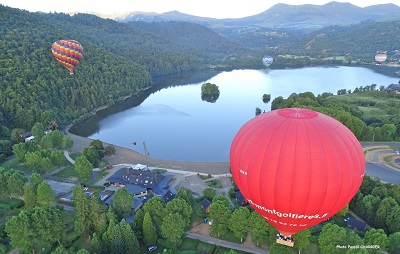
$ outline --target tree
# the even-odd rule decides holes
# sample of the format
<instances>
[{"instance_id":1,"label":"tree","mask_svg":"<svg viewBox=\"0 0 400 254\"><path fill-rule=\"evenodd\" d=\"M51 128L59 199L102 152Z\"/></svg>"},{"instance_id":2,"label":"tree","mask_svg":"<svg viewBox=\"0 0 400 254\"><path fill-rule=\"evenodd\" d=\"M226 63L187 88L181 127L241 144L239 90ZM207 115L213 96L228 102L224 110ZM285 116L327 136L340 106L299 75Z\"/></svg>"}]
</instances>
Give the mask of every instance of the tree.
<instances>
[{"instance_id":1,"label":"tree","mask_svg":"<svg viewBox=\"0 0 400 254\"><path fill-rule=\"evenodd\" d=\"M336 248L337 245L344 245L348 246L345 244L346 238L346 229L342 228L335 224L327 223L322 228L322 230L318 238L318 242L320 247L320 250L321 254L332 254L341 253L341 249L340 248Z\"/></svg>"},{"instance_id":2,"label":"tree","mask_svg":"<svg viewBox=\"0 0 400 254\"><path fill-rule=\"evenodd\" d=\"M10 176L12 173L12 171L4 169L5 168L0 167L0 182L3 184L0 184L0 198L9 197L10 193L10 191L8 187L8 180Z\"/></svg>"},{"instance_id":3,"label":"tree","mask_svg":"<svg viewBox=\"0 0 400 254\"><path fill-rule=\"evenodd\" d=\"M269 253L272 254L293 254L293 249L290 247L276 243L276 241L269 246Z\"/></svg>"},{"instance_id":4,"label":"tree","mask_svg":"<svg viewBox=\"0 0 400 254\"><path fill-rule=\"evenodd\" d=\"M93 140L89 145L89 146L93 146L94 147L98 150L104 150L104 147L102 141L101 142L98 138L97 140Z\"/></svg>"},{"instance_id":5,"label":"tree","mask_svg":"<svg viewBox=\"0 0 400 254\"><path fill-rule=\"evenodd\" d=\"M215 193L215 189L211 188L207 188L203 190L203 196L209 200L211 200L215 197L216 191Z\"/></svg>"},{"instance_id":6,"label":"tree","mask_svg":"<svg viewBox=\"0 0 400 254\"><path fill-rule=\"evenodd\" d=\"M51 254L70 254L70 252L63 246L61 245L57 247Z\"/></svg>"},{"instance_id":7,"label":"tree","mask_svg":"<svg viewBox=\"0 0 400 254\"><path fill-rule=\"evenodd\" d=\"M38 185L37 192L37 200L39 204L46 206L50 206L54 201L54 192L51 188L49 184L47 182L43 181Z\"/></svg>"},{"instance_id":8,"label":"tree","mask_svg":"<svg viewBox=\"0 0 400 254\"><path fill-rule=\"evenodd\" d=\"M183 216L182 217L182 218L185 222L185 228L189 228L190 226L190 220L192 216L193 212L193 210L191 206L184 200L180 198L174 198L174 199L167 203L166 206L166 214L177 213Z\"/></svg>"},{"instance_id":9,"label":"tree","mask_svg":"<svg viewBox=\"0 0 400 254\"><path fill-rule=\"evenodd\" d=\"M44 134L45 129L42 123L39 122L37 123L31 128L31 131L32 135L36 138L34 139L39 141L38 142L40 141Z\"/></svg>"},{"instance_id":10,"label":"tree","mask_svg":"<svg viewBox=\"0 0 400 254\"><path fill-rule=\"evenodd\" d=\"M22 197L23 193L23 187L27 180L25 176L22 171L14 171L9 177L7 181L7 183L8 189L10 194L15 196L18 197Z\"/></svg>"},{"instance_id":11,"label":"tree","mask_svg":"<svg viewBox=\"0 0 400 254\"><path fill-rule=\"evenodd\" d=\"M143 210L146 214L148 212L150 215L152 220L155 225L156 229L160 229L163 219L166 215L164 204L164 202L161 198L157 197L153 197L147 202L143 205Z\"/></svg>"},{"instance_id":12,"label":"tree","mask_svg":"<svg viewBox=\"0 0 400 254\"><path fill-rule=\"evenodd\" d=\"M130 215L133 206L133 202L134 202L132 194L130 194L126 188L119 188L115 193L113 199L113 203L112 205L115 212L118 218L121 219L125 217Z\"/></svg>"},{"instance_id":13,"label":"tree","mask_svg":"<svg viewBox=\"0 0 400 254\"><path fill-rule=\"evenodd\" d=\"M133 231L130 225L123 219L121 222L114 226L109 235L109 240L108 253L112 254L127 253L139 253L139 244Z\"/></svg>"},{"instance_id":14,"label":"tree","mask_svg":"<svg viewBox=\"0 0 400 254\"><path fill-rule=\"evenodd\" d=\"M150 245L156 243L157 239L157 236L153 223L149 212L146 212L144 216L143 222L143 226L142 230L143 234L143 240L146 245Z\"/></svg>"},{"instance_id":15,"label":"tree","mask_svg":"<svg viewBox=\"0 0 400 254\"><path fill-rule=\"evenodd\" d=\"M64 138L65 136L58 130L53 130L46 135L40 140L40 144L43 148L52 149L63 149L63 144Z\"/></svg>"},{"instance_id":16,"label":"tree","mask_svg":"<svg viewBox=\"0 0 400 254\"><path fill-rule=\"evenodd\" d=\"M211 232L218 237L220 237L220 235L224 235L227 232L228 228L229 219L231 215L231 213L230 208L219 202L215 202L217 203L212 203L210 206L210 212L209 214L210 220L214 221L210 227Z\"/></svg>"},{"instance_id":17,"label":"tree","mask_svg":"<svg viewBox=\"0 0 400 254\"><path fill-rule=\"evenodd\" d=\"M92 174L93 165L87 160L85 156L81 155L75 160L75 164L74 166L75 172L78 178L81 182L85 182L89 180Z\"/></svg>"},{"instance_id":18,"label":"tree","mask_svg":"<svg viewBox=\"0 0 400 254\"><path fill-rule=\"evenodd\" d=\"M376 227L385 229L386 230L387 230L386 223L386 221L389 215L392 210L397 204L397 202L391 197L385 197L380 203L376 212L376 214L375 223Z\"/></svg>"},{"instance_id":19,"label":"tree","mask_svg":"<svg viewBox=\"0 0 400 254\"><path fill-rule=\"evenodd\" d=\"M97 192L93 192L90 196L90 201L89 208L90 206L89 214L91 220L91 224L92 230L90 231L97 233L98 235L102 235L105 231L107 227L107 222L106 211L102 200L100 196Z\"/></svg>"},{"instance_id":20,"label":"tree","mask_svg":"<svg viewBox=\"0 0 400 254\"><path fill-rule=\"evenodd\" d=\"M116 152L116 150L114 146L108 145L110 146L106 146L105 149L105 155L110 156L110 155L114 155Z\"/></svg>"},{"instance_id":21,"label":"tree","mask_svg":"<svg viewBox=\"0 0 400 254\"><path fill-rule=\"evenodd\" d=\"M30 183L31 185L34 189L36 191L39 184L44 181L42 175L36 172L34 172L30 177Z\"/></svg>"},{"instance_id":22,"label":"tree","mask_svg":"<svg viewBox=\"0 0 400 254\"><path fill-rule=\"evenodd\" d=\"M143 237L142 232L144 216L145 214L142 209L140 209L136 211L134 218L133 228L138 240L141 240Z\"/></svg>"},{"instance_id":23,"label":"tree","mask_svg":"<svg viewBox=\"0 0 400 254\"><path fill-rule=\"evenodd\" d=\"M275 236L277 231L271 225L266 222L264 218L259 215L256 211L252 211L250 216L249 219L249 229L252 240L258 247L262 242L266 242L269 237L275 239Z\"/></svg>"},{"instance_id":24,"label":"tree","mask_svg":"<svg viewBox=\"0 0 400 254\"><path fill-rule=\"evenodd\" d=\"M82 155L86 157L89 162L94 166L92 167L97 167L100 161L100 157L101 158L97 149L93 146L88 146L90 147L85 147L82 151Z\"/></svg>"},{"instance_id":25,"label":"tree","mask_svg":"<svg viewBox=\"0 0 400 254\"><path fill-rule=\"evenodd\" d=\"M244 239L247 235L248 231L248 218L250 215L250 211L245 207L239 207L238 209L233 212L229 220L229 229L234 233L235 237L240 238L241 242L243 242L243 237Z\"/></svg>"},{"instance_id":26,"label":"tree","mask_svg":"<svg viewBox=\"0 0 400 254\"><path fill-rule=\"evenodd\" d=\"M295 243L294 247L302 252L307 248L310 243L311 230L309 229L305 229L293 235L293 236L295 239Z\"/></svg>"},{"instance_id":27,"label":"tree","mask_svg":"<svg viewBox=\"0 0 400 254\"><path fill-rule=\"evenodd\" d=\"M270 101L271 97L271 95L269 94L263 94L262 99L262 100L264 103L268 103Z\"/></svg>"},{"instance_id":28,"label":"tree","mask_svg":"<svg viewBox=\"0 0 400 254\"><path fill-rule=\"evenodd\" d=\"M32 186L27 183L25 183L24 188L24 193L23 197L25 205L25 209L29 210L34 208L37 204L37 195L35 190Z\"/></svg>"},{"instance_id":29,"label":"tree","mask_svg":"<svg viewBox=\"0 0 400 254\"><path fill-rule=\"evenodd\" d=\"M337 214L337 215L342 217L346 216L349 210L349 204L348 204L340 210Z\"/></svg>"},{"instance_id":30,"label":"tree","mask_svg":"<svg viewBox=\"0 0 400 254\"><path fill-rule=\"evenodd\" d=\"M92 224L90 217L90 210L89 199L86 193L81 186L76 186L73 190L73 201L75 208L75 212L74 231L80 236L84 237L88 237Z\"/></svg>"},{"instance_id":31,"label":"tree","mask_svg":"<svg viewBox=\"0 0 400 254\"><path fill-rule=\"evenodd\" d=\"M167 240L167 241L171 246L174 249L179 245L182 243L182 237L185 233L186 222L185 221L182 215L177 213L168 213L163 220L161 227L161 234L163 238Z\"/></svg>"},{"instance_id":32,"label":"tree","mask_svg":"<svg viewBox=\"0 0 400 254\"><path fill-rule=\"evenodd\" d=\"M231 249L230 250L225 252L224 254L237 254L237 252L235 250Z\"/></svg>"},{"instance_id":33,"label":"tree","mask_svg":"<svg viewBox=\"0 0 400 254\"><path fill-rule=\"evenodd\" d=\"M400 207L399 205L395 205L389 213L387 218L386 219L386 226L388 230L389 234L390 233L400 232Z\"/></svg>"},{"instance_id":34,"label":"tree","mask_svg":"<svg viewBox=\"0 0 400 254\"><path fill-rule=\"evenodd\" d=\"M370 252L375 253L379 253L380 251L381 250L386 249L386 248L388 244L388 238L386 234L383 229L376 229L372 228L365 233L364 240L364 244L367 245L377 245L381 247L377 249L370 249Z\"/></svg>"},{"instance_id":35,"label":"tree","mask_svg":"<svg viewBox=\"0 0 400 254\"><path fill-rule=\"evenodd\" d=\"M103 243L104 245L104 243L100 237L99 237L97 233L94 233L92 239L90 243L90 248L93 254L94 253L101 254L105 253Z\"/></svg>"},{"instance_id":36,"label":"tree","mask_svg":"<svg viewBox=\"0 0 400 254\"><path fill-rule=\"evenodd\" d=\"M85 249L81 249L76 253L79 254L91 254Z\"/></svg>"},{"instance_id":37,"label":"tree","mask_svg":"<svg viewBox=\"0 0 400 254\"><path fill-rule=\"evenodd\" d=\"M231 207L230 205L230 201L228 197L221 195L217 195L219 196L215 196L212 200L212 203L220 203L225 206L229 208Z\"/></svg>"},{"instance_id":38,"label":"tree","mask_svg":"<svg viewBox=\"0 0 400 254\"><path fill-rule=\"evenodd\" d=\"M65 150L69 150L73 147L73 143L72 139L68 136L64 136L63 138L62 145L62 149Z\"/></svg>"},{"instance_id":39,"label":"tree","mask_svg":"<svg viewBox=\"0 0 400 254\"><path fill-rule=\"evenodd\" d=\"M31 211L22 211L16 216L11 217L6 223L6 231L11 240L11 245L15 247L19 248L25 252L29 252L33 253L38 252L45 248L47 249L57 243L59 244L64 234L65 221L59 209L49 207L45 208L40 207L36 207Z\"/></svg>"},{"instance_id":40,"label":"tree","mask_svg":"<svg viewBox=\"0 0 400 254\"><path fill-rule=\"evenodd\" d=\"M179 189L177 194L176 197L176 198L180 198L184 200L189 204L192 205L193 203L193 194L191 190L189 189L183 188L183 187Z\"/></svg>"},{"instance_id":41,"label":"tree","mask_svg":"<svg viewBox=\"0 0 400 254\"><path fill-rule=\"evenodd\" d=\"M400 254L400 231L395 233L394 233L389 236L388 240L388 244L387 249L389 253L394 254Z\"/></svg>"}]
</instances>

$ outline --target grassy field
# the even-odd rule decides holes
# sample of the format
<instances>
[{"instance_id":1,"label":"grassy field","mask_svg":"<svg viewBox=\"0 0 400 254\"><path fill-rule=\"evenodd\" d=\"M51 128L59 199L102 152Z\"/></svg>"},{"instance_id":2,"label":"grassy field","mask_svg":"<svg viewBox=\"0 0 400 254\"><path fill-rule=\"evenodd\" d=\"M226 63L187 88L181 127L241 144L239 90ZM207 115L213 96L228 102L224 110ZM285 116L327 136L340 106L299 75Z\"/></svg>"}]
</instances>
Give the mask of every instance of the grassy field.
<instances>
[{"instance_id":1,"label":"grassy field","mask_svg":"<svg viewBox=\"0 0 400 254\"><path fill-rule=\"evenodd\" d=\"M0 167L2 167L6 169L11 169L20 170L24 172L30 173L32 170L27 167L22 163L14 156L12 158L5 161L1 163L0 162Z\"/></svg>"},{"instance_id":2,"label":"grassy field","mask_svg":"<svg viewBox=\"0 0 400 254\"><path fill-rule=\"evenodd\" d=\"M338 101L345 102L352 105L356 105L360 110L363 114L363 119L374 117L382 119L400 113L400 100L397 98L389 98L388 93L375 90L376 91L366 91L329 97L331 98L329 99Z\"/></svg>"},{"instance_id":3,"label":"grassy field","mask_svg":"<svg viewBox=\"0 0 400 254\"><path fill-rule=\"evenodd\" d=\"M211 180L205 182L205 183L212 188L222 188L222 184L220 179L213 179Z\"/></svg>"},{"instance_id":4,"label":"grassy field","mask_svg":"<svg viewBox=\"0 0 400 254\"><path fill-rule=\"evenodd\" d=\"M53 175L64 178L74 177L76 176L74 168L72 165L70 165L66 167L62 170L55 174Z\"/></svg>"}]
</instances>

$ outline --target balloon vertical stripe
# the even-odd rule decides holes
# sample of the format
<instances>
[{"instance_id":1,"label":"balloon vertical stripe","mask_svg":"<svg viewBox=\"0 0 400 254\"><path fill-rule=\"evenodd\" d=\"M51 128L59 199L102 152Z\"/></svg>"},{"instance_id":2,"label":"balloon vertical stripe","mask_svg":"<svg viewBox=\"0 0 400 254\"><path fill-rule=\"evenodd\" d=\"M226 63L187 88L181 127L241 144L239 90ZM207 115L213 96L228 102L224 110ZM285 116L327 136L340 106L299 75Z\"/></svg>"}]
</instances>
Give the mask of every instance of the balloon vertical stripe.
<instances>
[{"instance_id":1,"label":"balloon vertical stripe","mask_svg":"<svg viewBox=\"0 0 400 254\"><path fill-rule=\"evenodd\" d=\"M53 56L55 57L58 62L67 68L70 72L70 74L74 74L74 69L82 58L83 50L83 48L79 42L75 40L58 40L52 44L52 48L51 48Z\"/></svg>"}]
</instances>

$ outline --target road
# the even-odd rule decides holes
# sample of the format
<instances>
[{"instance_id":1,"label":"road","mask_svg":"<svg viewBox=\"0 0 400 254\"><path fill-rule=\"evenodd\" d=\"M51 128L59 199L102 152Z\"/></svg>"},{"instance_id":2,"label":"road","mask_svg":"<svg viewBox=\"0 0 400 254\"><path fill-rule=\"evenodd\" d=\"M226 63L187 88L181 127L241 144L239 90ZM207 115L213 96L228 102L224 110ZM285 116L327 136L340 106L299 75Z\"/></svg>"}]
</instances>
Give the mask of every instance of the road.
<instances>
[{"instance_id":1,"label":"road","mask_svg":"<svg viewBox=\"0 0 400 254\"><path fill-rule=\"evenodd\" d=\"M372 147L377 147L381 146L383 148L378 150L368 152L371 153L368 157L366 164L365 173L370 176L379 179L384 182L395 184L400 184L400 171L391 168L382 163L379 158L384 155L391 154L396 155L393 149L389 148L385 149L384 147L387 146L396 147L400 147L400 142L381 142L377 143L367 142L362 144L363 148Z\"/></svg>"},{"instance_id":2,"label":"road","mask_svg":"<svg viewBox=\"0 0 400 254\"><path fill-rule=\"evenodd\" d=\"M213 244L231 249L240 250L238 251L243 251L256 254L266 254L270 253L266 250L264 250L259 248L251 247L247 247L240 244L227 241L218 239L212 237L194 233L188 232L187 231L186 235L188 238L197 239L203 242L210 243L208 244Z\"/></svg>"}]
</instances>

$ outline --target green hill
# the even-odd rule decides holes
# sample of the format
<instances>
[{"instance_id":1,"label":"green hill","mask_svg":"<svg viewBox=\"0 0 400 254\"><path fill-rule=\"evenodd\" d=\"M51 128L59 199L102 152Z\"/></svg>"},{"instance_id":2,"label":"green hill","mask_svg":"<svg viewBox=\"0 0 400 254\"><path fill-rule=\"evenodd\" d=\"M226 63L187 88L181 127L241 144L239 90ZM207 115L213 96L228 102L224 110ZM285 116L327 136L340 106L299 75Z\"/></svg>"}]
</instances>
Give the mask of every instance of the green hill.
<instances>
[{"instance_id":1,"label":"green hill","mask_svg":"<svg viewBox=\"0 0 400 254\"><path fill-rule=\"evenodd\" d=\"M209 66L218 66L223 69L238 68L258 63L259 56L252 58L247 56L254 53L228 40L209 29L198 25L180 22L156 23L151 24L139 23L121 23L108 19L102 19L94 15L82 14L70 15L59 13L33 13L0 5L0 82L1 86L0 113L0 125L9 129L18 127L28 130L38 121L46 125L50 120L55 119L61 125L98 107L112 104L119 100L153 85L153 78L162 75L205 69ZM84 48L83 58L75 70L75 75L70 76L67 70L56 61L52 55L50 49L53 42L60 39L74 39L79 41ZM3 132L1 139L7 138Z\"/></svg>"}]
</instances>

